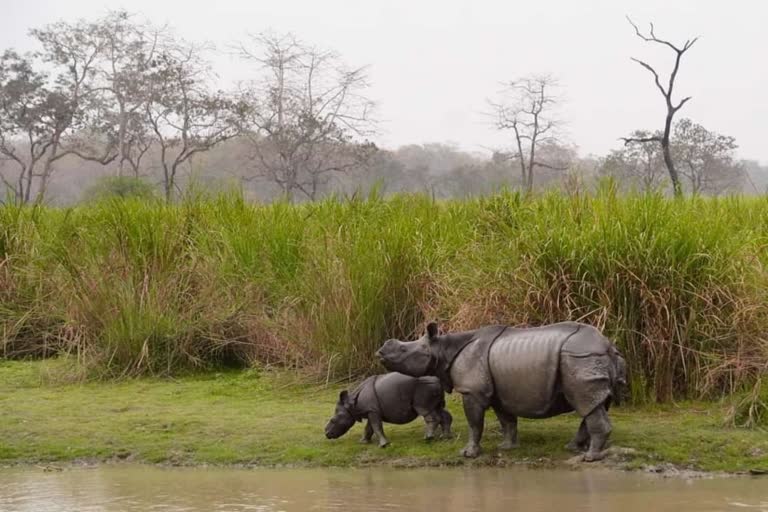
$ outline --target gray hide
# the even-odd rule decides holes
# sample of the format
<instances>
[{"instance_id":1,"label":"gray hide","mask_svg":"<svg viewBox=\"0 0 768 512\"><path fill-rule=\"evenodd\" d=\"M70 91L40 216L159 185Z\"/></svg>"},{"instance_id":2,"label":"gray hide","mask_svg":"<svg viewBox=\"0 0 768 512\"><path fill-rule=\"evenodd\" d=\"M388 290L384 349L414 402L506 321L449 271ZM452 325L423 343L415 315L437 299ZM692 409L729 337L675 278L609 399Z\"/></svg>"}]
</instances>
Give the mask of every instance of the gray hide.
<instances>
[{"instance_id":1,"label":"gray hide","mask_svg":"<svg viewBox=\"0 0 768 512\"><path fill-rule=\"evenodd\" d=\"M562 323L544 327L523 329L495 326L479 330L474 343L464 349L455 360L451 373L453 384L458 392L480 394L489 401L495 397L506 412L524 418L544 418L575 410L583 418L611 395L611 378L610 341L595 332L577 334L582 327L587 332L591 327L573 323ZM558 386L558 376L562 379Z\"/></svg>"},{"instance_id":2,"label":"gray hide","mask_svg":"<svg viewBox=\"0 0 768 512\"><path fill-rule=\"evenodd\" d=\"M463 395L465 412L471 430L469 443L462 452L466 456L476 456L479 452L479 443L483 428L484 411L489 407L493 408L502 426L504 436L503 449L517 446L517 417L544 418L575 410L584 420L569 448L583 449L590 445L584 460L600 459L611 428L607 415L608 406L619 399L621 386L626 383L624 360L610 341L591 326L572 321L535 328L514 328L506 326L490 326L471 331L438 335L436 324L429 324L427 335L414 342L388 341L376 352L387 369L413 375L437 375L448 392L454 389Z\"/></svg>"},{"instance_id":3,"label":"gray hide","mask_svg":"<svg viewBox=\"0 0 768 512\"><path fill-rule=\"evenodd\" d=\"M362 442L370 442L373 434L377 435L381 447L387 446L389 442L384 434L382 423L405 424L411 422L419 416L423 416L426 424L425 439L430 440L434 438L436 427L440 427L444 436L450 436L451 416L445 409L444 393L439 380L435 377L414 377L394 372L367 378L352 392L342 391L336 406L335 414L325 427L326 438L336 438L345 434L356 421L367 420Z\"/></svg>"}]
</instances>

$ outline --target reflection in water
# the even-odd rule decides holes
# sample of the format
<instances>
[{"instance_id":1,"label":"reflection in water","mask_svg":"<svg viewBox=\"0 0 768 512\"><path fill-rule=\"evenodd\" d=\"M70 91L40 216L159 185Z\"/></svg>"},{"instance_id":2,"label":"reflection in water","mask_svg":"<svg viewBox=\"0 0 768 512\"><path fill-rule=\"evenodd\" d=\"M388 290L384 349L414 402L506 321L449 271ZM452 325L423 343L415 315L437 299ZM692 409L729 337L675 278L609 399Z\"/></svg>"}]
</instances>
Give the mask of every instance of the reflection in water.
<instances>
[{"instance_id":1,"label":"reflection in water","mask_svg":"<svg viewBox=\"0 0 768 512\"><path fill-rule=\"evenodd\" d=\"M300 470L163 469L139 466L71 470L58 473L46 473L34 470L0 470L0 512L77 511L85 512L142 511L180 512L185 511L379 511L409 510L451 511L588 511L665 511L768 510L768 481L745 478L699 480L666 479L640 474L630 474L600 470L564 471L514 469L322 469Z\"/></svg>"}]
</instances>

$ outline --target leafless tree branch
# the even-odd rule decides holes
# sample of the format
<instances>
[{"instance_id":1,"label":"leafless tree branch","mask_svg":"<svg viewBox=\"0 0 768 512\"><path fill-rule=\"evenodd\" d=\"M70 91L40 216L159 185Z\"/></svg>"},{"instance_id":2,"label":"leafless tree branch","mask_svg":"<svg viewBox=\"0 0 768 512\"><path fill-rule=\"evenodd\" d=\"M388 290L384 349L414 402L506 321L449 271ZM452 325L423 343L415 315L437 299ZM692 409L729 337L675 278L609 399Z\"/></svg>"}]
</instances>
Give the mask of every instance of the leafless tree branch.
<instances>
[{"instance_id":1,"label":"leafless tree branch","mask_svg":"<svg viewBox=\"0 0 768 512\"><path fill-rule=\"evenodd\" d=\"M673 69L670 74L666 88L662 85L660 77L656 70L647 63L633 57L632 60L638 63L653 74L655 85L664 98L667 109L663 133L660 141L653 137L644 142L660 142L666 166L673 184L675 195L680 195L682 191L677 170L676 171L670 147L670 137L674 115L692 97L686 97L674 107L672 98L675 82L683 54L693 46L699 38L687 39L681 48L666 40L657 37L653 23L651 23L648 34L643 33L628 15L628 21L634 29L636 35L644 41L659 44L667 47L675 52L675 60Z\"/></svg>"},{"instance_id":2,"label":"leafless tree branch","mask_svg":"<svg viewBox=\"0 0 768 512\"><path fill-rule=\"evenodd\" d=\"M495 127L499 130L508 130L512 132L515 148L514 152L518 161L523 185L530 191L533 187L535 166L555 170L564 170L568 167L540 161L536 156L538 148L544 144L556 145L560 142L557 133L562 122L552 116L552 112L556 106L558 99L554 93L558 85L555 79L547 75L537 76L536 75L508 82L505 86L500 101L487 101L491 108Z\"/></svg>"},{"instance_id":3,"label":"leafless tree branch","mask_svg":"<svg viewBox=\"0 0 768 512\"><path fill-rule=\"evenodd\" d=\"M625 145L628 145L634 143L644 143L655 142L662 143L662 137L658 136L653 136L649 137L640 137L642 138L631 137L627 138L623 137L619 140L623 140Z\"/></svg>"},{"instance_id":4,"label":"leafless tree branch","mask_svg":"<svg viewBox=\"0 0 768 512\"><path fill-rule=\"evenodd\" d=\"M330 174L345 172L364 163L375 152L375 147L363 139L375 131L375 121L372 116L374 103L363 95L368 85L366 68L347 69L335 52L320 49L304 44L292 35L259 34L250 36L250 44L238 44L238 53L244 59L255 64L258 77L249 83L242 91L243 102L247 105L248 119L243 129L251 143L253 171L277 185L292 200L298 192L313 200Z\"/></svg>"}]
</instances>

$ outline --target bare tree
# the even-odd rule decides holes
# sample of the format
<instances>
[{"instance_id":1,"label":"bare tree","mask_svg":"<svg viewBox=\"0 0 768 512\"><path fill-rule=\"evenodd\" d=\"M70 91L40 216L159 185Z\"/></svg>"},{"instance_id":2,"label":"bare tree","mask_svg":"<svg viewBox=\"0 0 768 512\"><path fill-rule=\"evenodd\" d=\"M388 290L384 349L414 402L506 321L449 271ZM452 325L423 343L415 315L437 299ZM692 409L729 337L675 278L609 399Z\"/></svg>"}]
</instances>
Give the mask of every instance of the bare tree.
<instances>
[{"instance_id":1,"label":"bare tree","mask_svg":"<svg viewBox=\"0 0 768 512\"><path fill-rule=\"evenodd\" d=\"M642 190L646 192L656 189L660 186L666 173L660 145L631 141L620 150L615 150L602 160L600 167L601 174L614 176L620 179L624 179L639 185ZM660 133L654 134L644 130L636 130L629 135L628 139L647 139L655 135L660 137Z\"/></svg>"},{"instance_id":2,"label":"bare tree","mask_svg":"<svg viewBox=\"0 0 768 512\"><path fill-rule=\"evenodd\" d=\"M239 120L243 115L240 104L220 91L211 91L209 85L210 75L209 66L202 56L203 48L185 42L168 40L158 52L155 68L149 77L149 97L145 107L145 114L153 134L153 142L158 146L160 164L163 174L163 183L166 200L170 201L178 187L177 179L180 166L197 154L208 151L217 145L237 135Z\"/></svg>"},{"instance_id":3,"label":"bare tree","mask_svg":"<svg viewBox=\"0 0 768 512\"><path fill-rule=\"evenodd\" d=\"M36 55L44 62L55 67L56 73L54 78L55 90L65 98L69 108L67 122L60 135L56 138L44 165L40 188L38 192L36 202L42 201L47 189L54 162L68 156L72 155L84 160L106 165L113 161L117 156L116 146L113 138L101 131L99 126L92 123L93 113L98 107L100 89L94 80L98 61L106 47L105 29L99 20L92 22L81 20L74 23L59 22L48 25L40 29L34 29L29 32L42 45L42 51Z\"/></svg>"},{"instance_id":4,"label":"bare tree","mask_svg":"<svg viewBox=\"0 0 768 512\"><path fill-rule=\"evenodd\" d=\"M6 165L0 177L17 202L24 203L30 202L33 188L42 175L39 168L50 149L60 137L61 133L68 123L69 112L65 99L48 87L48 76L33 69L32 59L10 50L5 52L0 60L0 152Z\"/></svg>"},{"instance_id":5,"label":"bare tree","mask_svg":"<svg viewBox=\"0 0 768 512\"><path fill-rule=\"evenodd\" d=\"M163 28L157 28L147 23L142 24L134 21L132 15L124 11L115 11L98 21L95 29L88 35L92 38L101 39L103 49L96 63L94 74L96 82L94 89L98 92L90 106L91 126L112 139L118 156L118 175L123 175L127 165L134 177L139 177L143 159L152 145L152 132L145 116L146 108L150 93L151 78L158 65L158 49Z\"/></svg>"},{"instance_id":6,"label":"bare tree","mask_svg":"<svg viewBox=\"0 0 768 512\"><path fill-rule=\"evenodd\" d=\"M3 175L4 184L10 188L18 201L29 202L34 188L36 203L44 199L56 162L69 155L106 165L117 157L114 141L102 127L93 123L94 115L100 108L99 96L101 89L94 81L97 62L105 48L105 29L100 23L81 21L74 23L59 22L29 31L40 45L42 50L23 56L11 50L4 53L0 67L0 99L1 153L17 165L12 187L7 176Z\"/></svg>"},{"instance_id":7,"label":"bare tree","mask_svg":"<svg viewBox=\"0 0 768 512\"><path fill-rule=\"evenodd\" d=\"M702 126L693 122L689 119L683 118L676 123L673 130L672 149L676 159L680 164L680 174L688 180L691 192L695 194L704 192L718 194L730 188L738 188L742 186L745 173L743 165L735 159L734 150L738 147L733 137L722 135L708 130Z\"/></svg>"},{"instance_id":8,"label":"bare tree","mask_svg":"<svg viewBox=\"0 0 768 512\"><path fill-rule=\"evenodd\" d=\"M685 97L675 105L672 98L675 81L683 54L691 48L698 38L686 40L681 48L668 41L659 38L655 35L653 22L651 23L648 34L644 34L631 19L626 17L635 30L637 36L646 42L650 42L666 46L675 52L675 62L666 87L661 82L660 76L654 68L644 61L635 58L631 59L636 62L652 73L657 88L665 99L666 107L666 113L664 129L661 135L656 134L646 138L624 138L625 144L636 142L643 143L659 143L662 148L663 157L672 182L674 194L677 196L682 194L682 190L670 147L670 139L672 127L673 117L691 97Z\"/></svg>"},{"instance_id":9,"label":"bare tree","mask_svg":"<svg viewBox=\"0 0 768 512\"><path fill-rule=\"evenodd\" d=\"M762 165L756 160L741 160L740 164L744 170L744 180L748 185L747 190L753 193L764 194L768 193L768 166Z\"/></svg>"},{"instance_id":10,"label":"bare tree","mask_svg":"<svg viewBox=\"0 0 768 512\"><path fill-rule=\"evenodd\" d=\"M498 101L488 101L493 110L494 123L498 130L509 130L513 132L515 147L508 155L512 159L517 160L520 167L522 183L529 192L533 189L535 168L539 167L562 171L567 170L567 166L554 164L541 159L537 152L541 145L551 144L560 145L558 130L562 123L553 115L558 99L554 93L559 85L553 77L546 75L535 75L508 82Z\"/></svg>"},{"instance_id":11,"label":"bare tree","mask_svg":"<svg viewBox=\"0 0 768 512\"><path fill-rule=\"evenodd\" d=\"M248 44L239 45L239 53L244 59L257 65L260 76L244 87L243 96L249 107L250 114L245 131L252 143L254 175L266 178L278 185L285 195L292 200L300 193L310 199L315 199L320 189L334 174L345 173L364 164L376 151L376 147L365 138L373 133L374 125L372 114L374 104L364 94L369 85L365 68L348 69L337 53L306 45L290 34L280 36L264 34L251 36Z\"/></svg>"}]
</instances>

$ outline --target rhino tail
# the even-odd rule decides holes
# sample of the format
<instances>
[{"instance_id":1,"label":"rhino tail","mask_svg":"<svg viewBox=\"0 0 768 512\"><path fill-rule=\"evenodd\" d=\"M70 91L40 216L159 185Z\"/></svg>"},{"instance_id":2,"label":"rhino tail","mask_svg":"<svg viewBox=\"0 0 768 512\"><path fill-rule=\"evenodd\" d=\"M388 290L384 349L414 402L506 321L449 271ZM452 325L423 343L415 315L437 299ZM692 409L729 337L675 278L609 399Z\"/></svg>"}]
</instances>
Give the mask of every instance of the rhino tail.
<instances>
[{"instance_id":1,"label":"rhino tail","mask_svg":"<svg viewBox=\"0 0 768 512\"><path fill-rule=\"evenodd\" d=\"M627 375L626 362L625 360L615 345L611 344L610 357L612 363L611 388L612 401L617 405L620 405L623 394L627 386Z\"/></svg>"}]
</instances>

